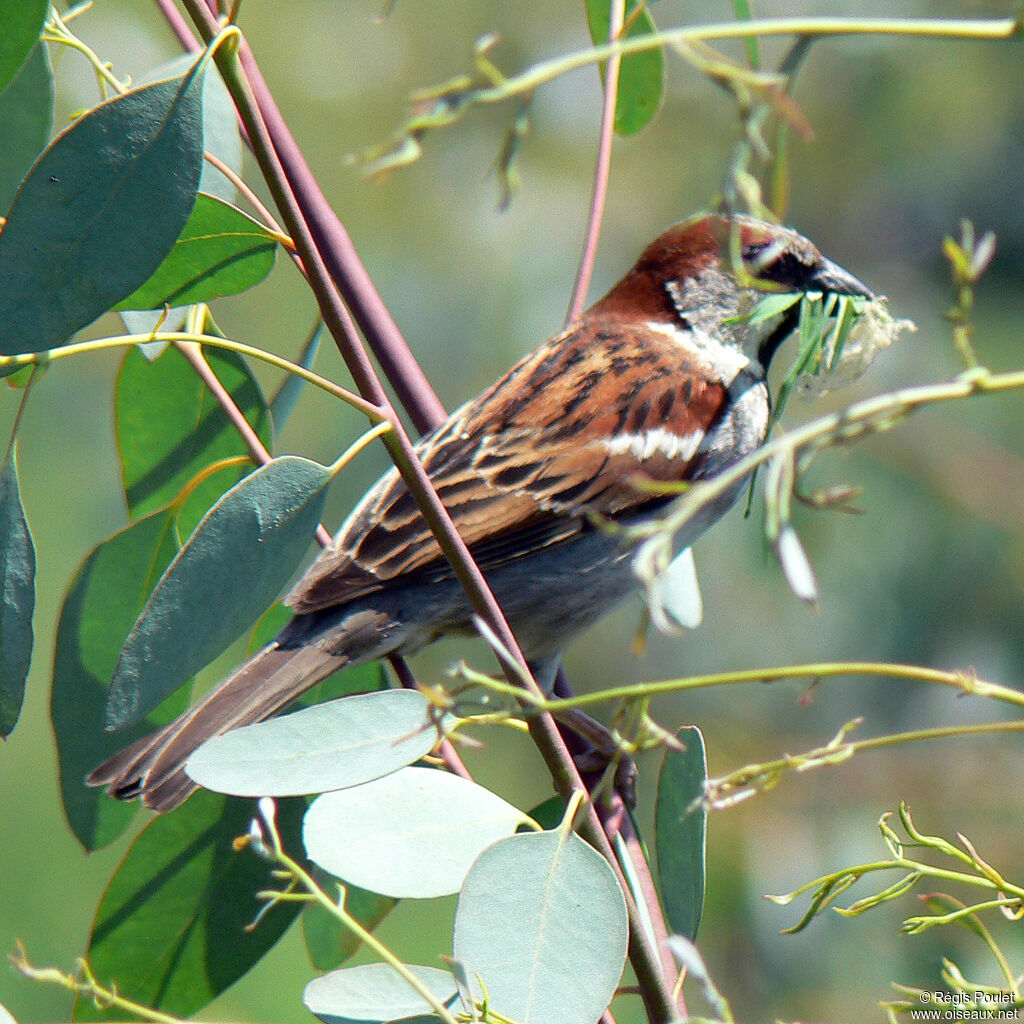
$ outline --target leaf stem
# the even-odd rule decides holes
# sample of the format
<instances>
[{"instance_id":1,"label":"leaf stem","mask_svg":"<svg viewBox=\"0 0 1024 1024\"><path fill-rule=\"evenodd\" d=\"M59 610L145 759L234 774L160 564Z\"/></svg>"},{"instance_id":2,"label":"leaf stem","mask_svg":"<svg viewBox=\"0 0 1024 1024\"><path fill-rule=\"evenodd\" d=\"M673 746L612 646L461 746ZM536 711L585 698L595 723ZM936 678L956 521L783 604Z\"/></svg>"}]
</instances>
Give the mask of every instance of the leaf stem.
<instances>
[{"instance_id":1,"label":"leaf stem","mask_svg":"<svg viewBox=\"0 0 1024 1024\"><path fill-rule=\"evenodd\" d=\"M234 352L256 359L297 376L355 408L375 424L388 419L379 407L316 373L273 353L239 342L206 334L183 331L163 332L159 330L151 333L114 336L70 344L39 352L0 357L0 367L33 365L44 366L56 360L81 354L131 346L154 341L164 341L174 343L193 343Z\"/></svg>"},{"instance_id":2,"label":"leaf stem","mask_svg":"<svg viewBox=\"0 0 1024 1024\"><path fill-rule=\"evenodd\" d=\"M530 92L569 72L619 56L625 56L667 46L675 48L686 44L756 37L789 36L820 38L842 35L883 35L919 38L991 40L1009 39L1021 33L1021 21L1016 19L876 19L830 17L754 19L748 21L683 27L630 37L537 63L518 75L504 78L500 83L472 91L466 105L493 103Z\"/></svg>"}]
</instances>

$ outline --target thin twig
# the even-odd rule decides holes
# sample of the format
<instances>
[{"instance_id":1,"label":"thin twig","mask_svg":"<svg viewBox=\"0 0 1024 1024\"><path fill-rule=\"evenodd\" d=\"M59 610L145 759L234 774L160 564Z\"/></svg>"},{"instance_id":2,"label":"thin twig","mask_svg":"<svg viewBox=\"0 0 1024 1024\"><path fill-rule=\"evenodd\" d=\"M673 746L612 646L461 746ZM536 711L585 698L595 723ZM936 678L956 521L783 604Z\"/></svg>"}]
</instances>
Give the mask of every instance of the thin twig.
<instances>
[{"instance_id":1,"label":"thin twig","mask_svg":"<svg viewBox=\"0 0 1024 1024\"><path fill-rule=\"evenodd\" d=\"M605 75L604 102L600 131L598 150L585 242L564 326L577 320L583 310L593 271L606 201L614 136L614 129L620 70L622 58L619 53L608 59ZM610 8L609 42L614 42L622 31L625 15L625 0L612 0Z\"/></svg>"}]
</instances>

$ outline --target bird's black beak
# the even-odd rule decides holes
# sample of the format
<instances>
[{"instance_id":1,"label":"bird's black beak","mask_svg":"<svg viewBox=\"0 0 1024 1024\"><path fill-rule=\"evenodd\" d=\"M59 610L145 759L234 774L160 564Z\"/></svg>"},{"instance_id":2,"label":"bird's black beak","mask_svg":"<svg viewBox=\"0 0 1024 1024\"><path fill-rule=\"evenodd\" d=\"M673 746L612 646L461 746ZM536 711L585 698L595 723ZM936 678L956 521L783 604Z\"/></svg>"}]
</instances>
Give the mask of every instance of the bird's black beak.
<instances>
[{"instance_id":1,"label":"bird's black beak","mask_svg":"<svg viewBox=\"0 0 1024 1024\"><path fill-rule=\"evenodd\" d=\"M862 282L840 266L823 257L802 284L803 290L866 298L870 300L875 298L874 293Z\"/></svg>"}]
</instances>

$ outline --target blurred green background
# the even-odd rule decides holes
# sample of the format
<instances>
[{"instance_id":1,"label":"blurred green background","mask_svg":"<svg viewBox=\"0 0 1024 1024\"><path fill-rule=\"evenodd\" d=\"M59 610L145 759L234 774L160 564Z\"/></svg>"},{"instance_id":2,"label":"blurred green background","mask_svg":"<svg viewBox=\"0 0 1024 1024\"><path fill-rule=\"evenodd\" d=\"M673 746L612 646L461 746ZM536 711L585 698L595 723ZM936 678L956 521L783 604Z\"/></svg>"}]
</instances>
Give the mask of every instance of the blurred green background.
<instances>
[{"instance_id":1,"label":"blurred green background","mask_svg":"<svg viewBox=\"0 0 1024 1024\"><path fill-rule=\"evenodd\" d=\"M490 109L427 138L422 161L376 184L346 164L347 155L387 139L399 124L410 92L467 70L474 40L495 29L503 40L491 55L505 71L587 44L583 4L400 0L384 21L385 0L247 0L241 20L281 108L417 357L449 408L472 394L561 325L582 244L600 105L598 73L588 68L539 91L520 165L522 188L509 212L499 214L492 168L512 109ZM928 410L894 431L818 461L812 483L862 485L861 517L797 510L797 524L819 575L821 602L812 612L789 593L761 538L759 498L749 519L736 508L696 549L706 608L706 624L685 639L654 638L642 660L629 653L639 605L632 604L576 645L566 665L578 689L706 671L820 660L895 660L946 668L973 667L981 677L1018 687L1024 676L1024 433L1021 395L1012 393ZM815 45L795 91L815 138L793 144L791 223L919 323L855 388L812 405L794 400L786 417L793 424L860 396L947 377L958 370L943 313L950 301L940 242L964 216L999 235L998 255L977 296L977 348L994 370L1023 367L1024 85L1021 45L841 37ZM924 832L969 835L989 861L1020 879L1022 795L1014 741L980 738L906 747L785 780L776 790L710 818L709 893L699 944L739 1019L880 1020L890 981L936 988L941 955L950 954L974 981L999 982L976 937L947 929L911 939L897 936L900 919L918 911L913 898L852 921L826 917L795 938L776 934L800 915L762 899L847 864L883 856L874 821L905 798ZM24 495L39 553L38 642L23 719L0 753L0 950L23 938L34 961L69 967L86 946L91 913L127 842L87 857L70 837L60 807L47 703L56 615L72 573L92 547L126 522L113 447L111 404L115 354L63 361L49 372L30 402L19 442ZM802 684L755 685L657 702L662 724L697 723L706 732L712 774L823 743L855 715L867 718L860 734L1007 717L1005 710L918 684L851 679L819 685L807 700ZM719 185L737 125L731 100L679 60L670 58L665 106L643 134L616 144L606 223L591 298L599 296L663 227L705 205ZM267 285L218 305L218 319L227 336L294 355L314 321L313 303L291 265L282 259ZM178 52L175 41L150 2L99 0L75 28L121 74L140 75ZM296 931L203 1017L281 1022L302 1019L301 990L310 972ZM356 415L309 392L279 441L278 450L330 460L363 428ZM762 15L1004 17L1010 3L761 3ZM401 905L380 933L408 958L427 963L449 949L450 902ZM491 753L515 757L523 772L516 778L471 754L483 781L526 808L548 793L540 762L511 739L486 736ZM23 1024L67 1017L69 998L2 970L0 999ZM96 101L95 82L82 60L65 52L57 58L58 121ZM327 522L333 526L386 464L380 448L360 458L333 491ZM731 18L731 5L660 1L651 8L660 26ZM464 647L441 646L417 660L422 679L435 681ZM641 814L651 816L654 757L642 762ZM0 427L10 429L18 395L0 393ZM325 350L320 372L345 380L339 358ZM1019 972L1024 941L1002 935ZM468 652L477 665L491 664L477 646ZM89 333L118 330L112 319Z\"/></svg>"}]
</instances>

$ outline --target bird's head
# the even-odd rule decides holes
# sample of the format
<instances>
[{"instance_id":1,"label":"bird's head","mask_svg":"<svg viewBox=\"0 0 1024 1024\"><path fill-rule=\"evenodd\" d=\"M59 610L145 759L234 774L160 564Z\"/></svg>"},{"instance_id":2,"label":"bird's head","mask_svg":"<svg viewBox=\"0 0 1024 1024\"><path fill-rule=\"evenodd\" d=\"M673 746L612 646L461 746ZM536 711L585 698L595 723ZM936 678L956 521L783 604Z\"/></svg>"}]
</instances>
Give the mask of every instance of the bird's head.
<instances>
[{"instance_id":1,"label":"bird's head","mask_svg":"<svg viewBox=\"0 0 1024 1024\"><path fill-rule=\"evenodd\" d=\"M872 291L849 272L823 256L812 242L791 229L746 216L701 215L673 225L648 245L633 268L607 295L588 311L588 315L626 319L690 330L743 353L766 368L776 350L797 326L799 305L768 318L745 321L745 316L770 292L818 292L874 299Z\"/></svg>"}]
</instances>

